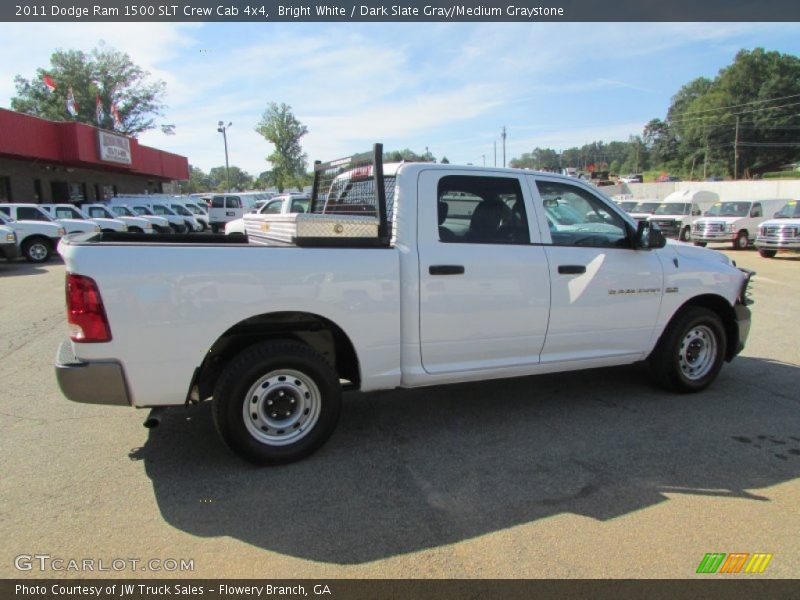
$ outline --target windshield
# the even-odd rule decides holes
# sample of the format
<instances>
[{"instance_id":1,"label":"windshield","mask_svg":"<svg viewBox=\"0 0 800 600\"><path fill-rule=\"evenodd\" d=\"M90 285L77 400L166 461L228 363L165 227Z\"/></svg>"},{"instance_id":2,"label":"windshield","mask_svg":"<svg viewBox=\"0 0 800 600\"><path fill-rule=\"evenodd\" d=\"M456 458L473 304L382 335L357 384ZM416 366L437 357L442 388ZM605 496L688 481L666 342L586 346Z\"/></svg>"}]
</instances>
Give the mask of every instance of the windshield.
<instances>
[{"instance_id":1,"label":"windshield","mask_svg":"<svg viewBox=\"0 0 800 600\"><path fill-rule=\"evenodd\" d=\"M775 218L787 218L800 217L800 203L797 201L790 201L776 213Z\"/></svg>"},{"instance_id":2,"label":"windshield","mask_svg":"<svg viewBox=\"0 0 800 600\"><path fill-rule=\"evenodd\" d=\"M176 212L177 214L187 216L192 216L192 213L185 207L181 205L171 205L172 210Z\"/></svg>"},{"instance_id":3,"label":"windshield","mask_svg":"<svg viewBox=\"0 0 800 600\"><path fill-rule=\"evenodd\" d=\"M626 201L619 204L620 208L627 212L631 212L637 205L638 203L635 201Z\"/></svg>"},{"instance_id":4,"label":"windshield","mask_svg":"<svg viewBox=\"0 0 800 600\"><path fill-rule=\"evenodd\" d=\"M718 216L741 217L748 216L750 209L750 202L723 202L721 203L716 203L704 214L707 216Z\"/></svg>"},{"instance_id":5,"label":"windshield","mask_svg":"<svg viewBox=\"0 0 800 600\"><path fill-rule=\"evenodd\" d=\"M655 215L689 215L691 206L689 203L661 203L653 213Z\"/></svg>"},{"instance_id":6,"label":"windshield","mask_svg":"<svg viewBox=\"0 0 800 600\"><path fill-rule=\"evenodd\" d=\"M77 209L70 207L59 207L54 208L55 218L60 219L84 219L83 215L80 214Z\"/></svg>"},{"instance_id":7,"label":"windshield","mask_svg":"<svg viewBox=\"0 0 800 600\"><path fill-rule=\"evenodd\" d=\"M136 206L131 209L138 215L151 215L151 217L154 213L151 210L146 207L142 206Z\"/></svg>"},{"instance_id":8,"label":"windshield","mask_svg":"<svg viewBox=\"0 0 800 600\"><path fill-rule=\"evenodd\" d=\"M174 215L175 213L170 210L170 209L163 205L153 205L152 210L154 214L159 215Z\"/></svg>"},{"instance_id":9,"label":"windshield","mask_svg":"<svg viewBox=\"0 0 800 600\"><path fill-rule=\"evenodd\" d=\"M187 208L195 214L198 215L203 216L206 214L198 205L192 204L186 204Z\"/></svg>"},{"instance_id":10,"label":"windshield","mask_svg":"<svg viewBox=\"0 0 800 600\"><path fill-rule=\"evenodd\" d=\"M135 214L128 208L124 206L115 206L110 209L117 215L122 216L135 216Z\"/></svg>"},{"instance_id":11,"label":"windshield","mask_svg":"<svg viewBox=\"0 0 800 600\"><path fill-rule=\"evenodd\" d=\"M656 202L639 202L634 208L632 212L640 213L644 213L651 214L659 207L660 203Z\"/></svg>"},{"instance_id":12,"label":"windshield","mask_svg":"<svg viewBox=\"0 0 800 600\"><path fill-rule=\"evenodd\" d=\"M91 206L85 209L86 210L90 218L114 218L114 215L109 212L105 207Z\"/></svg>"}]
</instances>

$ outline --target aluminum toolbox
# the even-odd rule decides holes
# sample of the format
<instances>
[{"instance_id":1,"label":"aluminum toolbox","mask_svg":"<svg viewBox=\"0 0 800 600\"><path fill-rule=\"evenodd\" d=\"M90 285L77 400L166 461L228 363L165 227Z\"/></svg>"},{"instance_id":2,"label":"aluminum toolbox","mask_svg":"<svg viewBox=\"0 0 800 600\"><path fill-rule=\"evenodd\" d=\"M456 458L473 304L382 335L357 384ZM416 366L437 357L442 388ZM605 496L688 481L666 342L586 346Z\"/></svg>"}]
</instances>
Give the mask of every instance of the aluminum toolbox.
<instances>
[{"instance_id":1,"label":"aluminum toolbox","mask_svg":"<svg viewBox=\"0 0 800 600\"><path fill-rule=\"evenodd\" d=\"M244 218L245 228L250 243L266 245L317 245L351 245L355 246L368 245L377 245L379 218L372 216L298 213L299 214L246 214Z\"/></svg>"}]
</instances>

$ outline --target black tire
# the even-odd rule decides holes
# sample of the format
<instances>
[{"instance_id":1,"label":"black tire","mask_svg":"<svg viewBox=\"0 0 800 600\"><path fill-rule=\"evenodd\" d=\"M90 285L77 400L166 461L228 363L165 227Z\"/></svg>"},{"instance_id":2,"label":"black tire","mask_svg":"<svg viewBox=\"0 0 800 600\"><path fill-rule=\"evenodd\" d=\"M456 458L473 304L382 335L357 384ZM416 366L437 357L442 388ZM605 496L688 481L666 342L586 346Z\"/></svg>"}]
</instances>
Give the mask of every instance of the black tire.
<instances>
[{"instance_id":1,"label":"black tire","mask_svg":"<svg viewBox=\"0 0 800 600\"><path fill-rule=\"evenodd\" d=\"M210 226L212 233L214 233L215 234L219 232L219 226L215 224L213 224Z\"/></svg>"},{"instance_id":2,"label":"black tire","mask_svg":"<svg viewBox=\"0 0 800 600\"><path fill-rule=\"evenodd\" d=\"M341 408L341 388L337 374L328 362L318 353L304 344L291 341L263 342L247 348L231 360L223 370L214 388L213 417L218 433L229 448L244 459L259 465L274 465L294 462L311 454L324 444L331 435L338 421Z\"/></svg>"},{"instance_id":3,"label":"black tire","mask_svg":"<svg viewBox=\"0 0 800 600\"><path fill-rule=\"evenodd\" d=\"M690 241L691 234L690 229L691 228L687 226L682 229L679 235L679 240L682 241L686 242Z\"/></svg>"},{"instance_id":4,"label":"black tire","mask_svg":"<svg viewBox=\"0 0 800 600\"><path fill-rule=\"evenodd\" d=\"M733 248L737 250L746 250L749 245L748 232L745 230L740 230L737 234L735 239L733 243Z\"/></svg>"},{"instance_id":5,"label":"black tire","mask_svg":"<svg viewBox=\"0 0 800 600\"><path fill-rule=\"evenodd\" d=\"M777 255L777 250L773 250L761 248L758 251L760 256L766 258L773 258Z\"/></svg>"},{"instance_id":6,"label":"black tire","mask_svg":"<svg viewBox=\"0 0 800 600\"><path fill-rule=\"evenodd\" d=\"M47 238L36 236L25 239L21 246L22 254L28 262L35 263L43 263L49 260L52 254L53 247L51 242Z\"/></svg>"},{"instance_id":7,"label":"black tire","mask_svg":"<svg viewBox=\"0 0 800 600\"><path fill-rule=\"evenodd\" d=\"M706 247L707 245L707 243L705 242L694 242L694 245L700 247Z\"/></svg>"},{"instance_id":8,"label":"black tire","mask_svg":"<svg viewBox=\"0 0 800 600\"><path fill-rule=\"evenodd\" d=\"M172 233L177 234L179 234L183 231L181 227L177 225L171 224L170 223L170 228Z\"/></svg>"},{"instance_id":9,"label":"black tire","mask_svg":"<svg viewBox=\"0 0 800 600\"><path fill-rule=\"evenodd\" d=\"M706 308L691 305L674 316L648 360L649 370L656 383L672 391L683 393L689 393L701 391L710 385L718 375L725 357L727 340L722 322L717 314Z\"/></svg>"}]
</instances>

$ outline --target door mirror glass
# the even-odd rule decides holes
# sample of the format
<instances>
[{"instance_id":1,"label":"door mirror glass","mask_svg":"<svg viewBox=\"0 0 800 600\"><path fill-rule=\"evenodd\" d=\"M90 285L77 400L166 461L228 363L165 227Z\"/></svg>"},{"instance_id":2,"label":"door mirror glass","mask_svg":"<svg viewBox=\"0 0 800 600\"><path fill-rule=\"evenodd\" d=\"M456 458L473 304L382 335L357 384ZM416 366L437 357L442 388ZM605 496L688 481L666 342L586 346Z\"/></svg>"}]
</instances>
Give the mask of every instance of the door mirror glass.
<instances>
[{"instance_id":1,"label":"door mirror glass","mask_svg":"<svg viewBox=\"0 0 800 600\"><path fill-rule=\"evenodd\" d=\"M666 239L661 231L655 224L645 221L638 221L635 242L635 246L640 249L663 248L666 244Z\"/></svg>"}]
</instances>

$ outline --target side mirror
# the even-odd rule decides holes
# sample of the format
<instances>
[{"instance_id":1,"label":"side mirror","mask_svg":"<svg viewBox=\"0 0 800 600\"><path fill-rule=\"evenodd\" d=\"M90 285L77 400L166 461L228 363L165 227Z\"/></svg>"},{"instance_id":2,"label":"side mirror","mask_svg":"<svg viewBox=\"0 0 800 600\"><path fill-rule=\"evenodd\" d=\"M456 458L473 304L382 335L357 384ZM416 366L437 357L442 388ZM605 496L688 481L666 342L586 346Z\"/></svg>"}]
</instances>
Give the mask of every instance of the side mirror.
<instances>
[{"instance_id":1,"label":"side mirror","mask_svg":"<svg viewBox=\"0 0 800 600\"><path fill-rule=\"evenodd\" d=\"M663 248L666 244L666 239L658 227L653 223L646 221L639 221L637 225L637 229L635 237L635 247L638 249L644 249Z\"/></svg>"}]
</instances>

